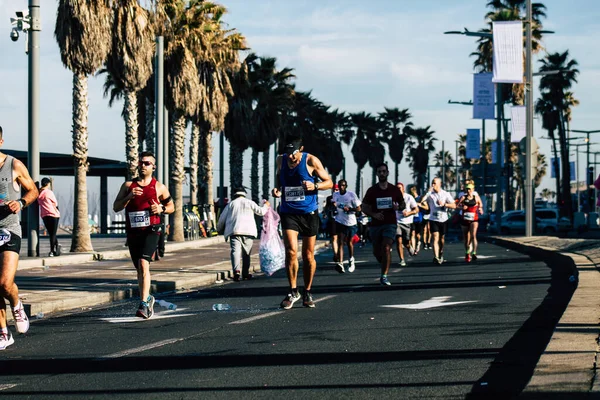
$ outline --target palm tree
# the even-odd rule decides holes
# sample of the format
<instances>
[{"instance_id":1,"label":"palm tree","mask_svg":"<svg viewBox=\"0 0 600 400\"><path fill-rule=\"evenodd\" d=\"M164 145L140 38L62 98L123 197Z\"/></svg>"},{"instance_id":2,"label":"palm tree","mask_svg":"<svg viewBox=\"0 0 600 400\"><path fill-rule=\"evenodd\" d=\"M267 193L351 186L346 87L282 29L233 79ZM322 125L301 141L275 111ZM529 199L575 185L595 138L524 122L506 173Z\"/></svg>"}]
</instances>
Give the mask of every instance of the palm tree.
<instances>
[{"instance_id":1,"label":"palm tree","mask_svg":"<svg viewBox=\"0 0 600 400\"><path fill-rule=\"evenodd\" d=\"M138 128L138 113L137 92L144 88L152 74L152 59L154 51L154 31L148 12L140 6L137 0L115 0L113 4L113 33L111 53L107 60L106 67L114 81L119 82L118 86L123 88L124 107L123 112L126 128L126 159L128 166L127 177L128 181L137 175L137 169L139 149ZM145 108L145 104L140 105Z\"/></svg>"},{"instance_id":2,"label":"palm tree","mask_svg":"<svg viewBox=\"0 0 600 400\"><path fill-rule=\"evenodd\" d=\"M376 135L378 128L377 119L369 113L361 112L359 113L350 113L349 116L356 132L354 141L351 150L355 162L357 166L357 172L355 189L357 194L361 192L361 173L366 163L372 159L369 154L372 140Z\"/></svg>"},{"instance_id":3,"label":"palm tree","mask_svg":"<svg viewBox=\"0 0 600 400\"><path fill-rule=\"evenodd\" d=\"M379 113L379 117L382 121L384 125L383 135L388 146L389 153L390 157L394 163L395 182L399 182L399 165L402 161L404 154L404 149L407 136L406 131L406 127L412 126L412 122L408 121L413 117L409 112L408 108L401 110L397 108L388 108L384 107L385 112Z\"/></svg>"},{"instance_id":4,"label":"palm tree","mask_svg":"<svg viewBox=\"0 0 600 400\"><path fill-rule=\"evenodd\" d=\"M558 118L557 122L562 169L562 180L561 191L563 194L564 209L563 210L564 215L571 217L572 211L572 200L570 194L570 177L569 152L567 144L567 129L566 124L571 112L570 109L576 102L569 90L576 81L579 70L575 67L579 64L573 59L569 59L569 51L562 53L554 53L548 54L540 61L542 65L539 70L540 72L555 71L561 71L561 73L544 75L540 81L540 89L542 96L546 95L546 99L557 113Z\"/></svg>"},{"instance_id":5,"label":"palm tree","mask_svg":"<svg viewBox=\"0 0 600 400\"><path fill-rule=\"evenodd\" d=\"M254 202L259 200L258 151L263 153L263 175L262 198L268 198L270 189L269 183L270 174L269 149L278 139L284 122L283 117L292 106L294 98L294 88L290 81L295 77L290 68L276 69L276 59L271 57L256 57L256 55L250 55L249 67L250 67L249 75L251 87L253 108L251 116L251 124L253 128L249 143L252 148L251 189Z\"/></svg>"},{"instance_id":6,"label":"palm tree","mask_svg":"<svg viewBox=\"0 0 600 400\"><path fill-rule=\"evenodd\" d=\"M439 169L436 176L442 177L443 185L448 189L456 184L457 178L455 167L454 159L452 155L449 151L444 151L444 154L442 156L442 150L434 154L434 158L435 166L440 168ZM444 168L441 168L443 164Z\"/></svg>"},{"instance_id":7,"label":"palm tree","mask_svg":"<svg viewBox=\"0 0 600 400\"><path fill-rule=\"evenodd\" d=\"M558 128L560 117L559 113L552 104L550 93L542 93L540 99L537 100L534 109L536 114L540 115L542 120L542 128L547 130L549 136L552 141L552 150L554 154L554 161L551 167L554 170L556 182L556 192L558 195L559 204L562 197L561 192L560 167L558 163L558 150L559 148L555 132Z\"/></svg>"},{"instance_id":8,"label":"palm tree","mask_svg":"<svg viewBox=\"0 0 600 400\"><path fill-rule=\"evenodd\" d=\"M87 76L92 74L104 64L109 53L112 33L111 29L112 17L109 0L100 0L93 2L81 0L59 0L54 34L60 50L62 63L73 72L73 149L75 176L75 194L72 242L70 252L86 252L93 251L90 235L88 216L87 189L86 177L88 168L88 133L87 128L88 108L87 93L88 89Z\"/></svg>"},{"instance_id":9,"label":"palm tree","mask_svg":"<svg viewBox=\"0 0 600 400\"><path fill-rule=\"evenodd\" d=\"M424 192L425 188L425 178L427 174L430 154L435 150L434 141L437 140L433 136L435 132L430 130L430 126L423 128L409 128L409 137L407 141L407 145L409 158L409 165L413 170L413 177L416 181L419 192Z\"/></svg>"}]
</instances>

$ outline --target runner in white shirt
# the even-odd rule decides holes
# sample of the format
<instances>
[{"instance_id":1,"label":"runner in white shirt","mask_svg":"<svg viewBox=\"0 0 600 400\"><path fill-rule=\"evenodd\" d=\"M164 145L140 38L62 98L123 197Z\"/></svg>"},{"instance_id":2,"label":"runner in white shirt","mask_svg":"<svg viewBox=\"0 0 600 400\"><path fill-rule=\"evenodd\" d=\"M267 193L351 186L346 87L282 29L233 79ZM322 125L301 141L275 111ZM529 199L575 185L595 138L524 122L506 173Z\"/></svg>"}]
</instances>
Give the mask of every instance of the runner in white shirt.
<instances>
[{"instance_id":1,"label":"runner in white shirt","mask_svg":"<svg viewBox=\"0 0 600 400\"><path fill-rule=\"evenodd\" d=\"M397 220L396 243L397 252L400 258L400 266L406 266L406 262L404 258L404 247L409 248L411 235L411 225L413 222L414 215L418 213L419 210L416 201L412 195L405 193L405 186L400 182L396 185L401 192L403 196L405 204L405 209L396 211ZM409 251L411 255L413 254Z\"/></svg>"},{"instance_id":2,"label":"runner in white shirt","mask_svg":"<svg viewBox=\"0 0 600 400\"><path fill-rule=\"evenodd\" d=\"M434 258L434 263L441 265L444 261L443 256L443 252L445 237L448 227L448 214L447 209L455 209L456 205L452 196L447 192L441 188L441 179L436 177L432 182L432 191L426 199L430 212L430 217L429 222L432 235Z\"/></svg>"},{"instance_id":3,"label":"runner in white shirt","mask_svg":"<svg viewBox=\"0 0 600 400\"><path fill-rule=\"evenodd\" d=\"M361 210L361 202L355 193L347 190L347 182L344 178L338 181L339 192L333 193L332 202L338 211L335 216L336 230L338 237L338 253L336 265L336 269L340 274L345 272L343 264L344 242L348 246L349 260L348 272L352 273L355 269L354 252L354 245L352 240L358 229L356 216L356 212Z\"/></svg>"}]
</instances>

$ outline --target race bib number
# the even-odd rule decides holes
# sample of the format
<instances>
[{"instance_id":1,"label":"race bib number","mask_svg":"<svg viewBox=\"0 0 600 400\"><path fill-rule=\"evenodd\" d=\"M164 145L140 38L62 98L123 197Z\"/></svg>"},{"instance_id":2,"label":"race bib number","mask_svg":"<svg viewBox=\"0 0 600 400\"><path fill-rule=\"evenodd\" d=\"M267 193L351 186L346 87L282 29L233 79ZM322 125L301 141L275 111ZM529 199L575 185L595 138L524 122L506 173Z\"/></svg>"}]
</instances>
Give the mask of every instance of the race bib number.
<instances>
[{"instance_id":1,"label":"race bib number","mask_svg":"<svg viewBox=\"0 0 600 400\"><path fill-rule=\"evenodd\" d=\"M437 211L436 214L436 218L440 220L444 219L445 214L447 217L447 212L443 210L441 211Z\"/></svg>"},{"instance_id":2,"label":"race bib number","mask_svg":"<svg viewBox=\"0 0 600 400\"><path fill-rule=\"evenodd\" d=\"M1 246L9 242L11 238L11 234L8 230L4 229L0 229L0 246Z\"/></svg>"},{"instance_id":3,"label":"race bib number","mask_svg":"<svg viewBox=\"0 0 600 400\"><path fill-rule=\"evenodd\" d=\"M379 210L388 209L392 209L393 207L392 198L390 197L386 197L384 198L377 198L377 207Z\"/></svg>"},{"instance_id":4,"label":"race bib number","mask_svg":"<svg viewBox=\"0 0 600 400\"><path fill-rule=\"evenodd\" d=\"M128 212L130 223L131 228L141 228L150 226L150 215L148 210L142 211Z\"/></svg>"},{"instance_id":5,"label":"race bib number","mask_svg":"<svg viewBox=\"0 0 600 400\"><path fill-rule=\"evenodd\" d=\"M305 199L305 194L304 190L302 186L297 186L299 187L285 187L285 197L286 201L290 201L294 202L299 201L304 201Z\"/></svg>"},{"instance_id":6,"label":"race bib number","mask_svg":"<svg viewBox=\"0 0 600 400\"><path fill-rule=\"evenodd\" d=\"M463 216L465 220L470 221L474 221L475 219L475 213L473 212L464 212Z\"/></svg>"}]
</instances>

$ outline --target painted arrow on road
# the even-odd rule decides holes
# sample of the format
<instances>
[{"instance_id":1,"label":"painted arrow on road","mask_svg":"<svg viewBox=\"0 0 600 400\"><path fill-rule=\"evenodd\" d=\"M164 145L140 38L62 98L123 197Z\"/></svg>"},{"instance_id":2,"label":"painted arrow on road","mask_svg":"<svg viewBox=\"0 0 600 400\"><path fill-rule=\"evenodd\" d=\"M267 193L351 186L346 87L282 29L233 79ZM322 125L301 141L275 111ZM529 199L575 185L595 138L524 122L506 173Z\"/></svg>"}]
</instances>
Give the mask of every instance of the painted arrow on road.
<instances>
[{"instance_id":1,"label":"painted arrow on road","mask_svg":"<svg viewBox=\"0 0 600 400\"><path fill-rule=\"evenodd\" d=\"M388 305L382 305L379 307L410 309L417 310L434 308L462 304L477 302L478 301L467 301L449 302L445 302L453 297L451 296L440 296L438 297L433 297L429 299L416 304L410 304Z\"/></svg>"}]
</instances>

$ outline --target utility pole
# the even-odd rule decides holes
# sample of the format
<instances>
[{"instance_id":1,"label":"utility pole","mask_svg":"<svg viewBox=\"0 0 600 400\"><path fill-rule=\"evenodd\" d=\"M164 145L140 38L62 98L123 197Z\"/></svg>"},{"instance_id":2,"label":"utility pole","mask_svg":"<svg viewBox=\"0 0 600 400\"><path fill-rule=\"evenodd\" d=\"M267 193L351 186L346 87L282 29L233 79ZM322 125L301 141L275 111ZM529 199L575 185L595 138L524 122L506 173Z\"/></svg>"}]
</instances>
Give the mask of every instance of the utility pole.
<instances>
[{"instance_id":1,"label":"utility pole","mask_svg":"<svg viewBox=\"0 0 600 400\"><path fill-rule=\"evenodd\" d=\"M533 99L532 92L533 88L532 73L532 7L531 0L527 0L526 31L526 140L525 181L525 210L526 222L525 237L531 237L533 233L533 201L534 195L533 191L532 156L533 120Z\"/></svg>"}]
</instances>

